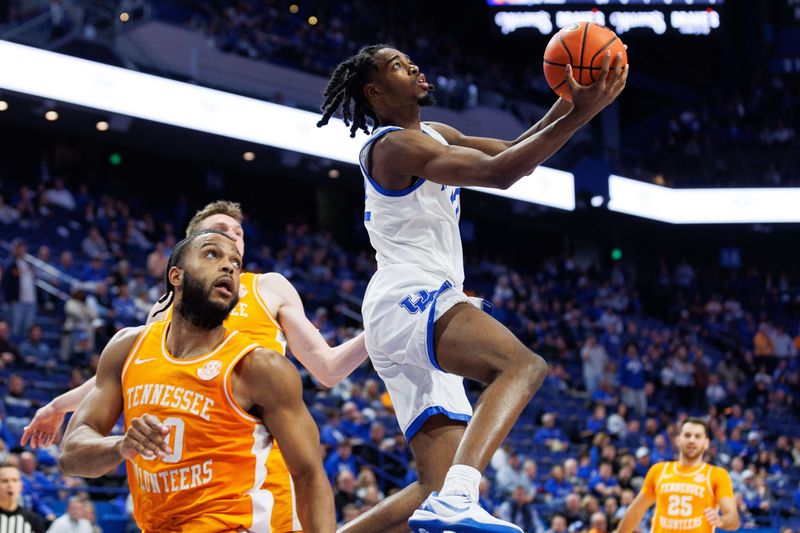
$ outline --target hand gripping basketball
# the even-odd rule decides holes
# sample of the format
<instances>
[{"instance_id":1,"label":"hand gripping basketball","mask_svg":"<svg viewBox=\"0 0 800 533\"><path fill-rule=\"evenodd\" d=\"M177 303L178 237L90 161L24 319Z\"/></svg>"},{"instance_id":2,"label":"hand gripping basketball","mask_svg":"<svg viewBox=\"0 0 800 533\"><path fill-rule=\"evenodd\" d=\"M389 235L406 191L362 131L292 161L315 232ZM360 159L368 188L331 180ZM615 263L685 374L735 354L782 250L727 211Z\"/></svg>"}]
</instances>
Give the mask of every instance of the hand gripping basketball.
<instances>
[{"instance_id":1,"label":"hand gripping basketball","mask_svg":"<svg viewBox=\"0 0 800 533\"><path fill-rule=\"evenodd\" d=\"M629 70L629 64L623 64L622 52L618 53L614 65L613 72L611 68L611 51L606 51L602 64L600 75L591 85L585 86L578 83L573 76L573 70L571 65L567 65L565 69L565 76L576 111L584 113L590 118L598 113L616 99L625 87Z\"/></svg>"}]
</instances>

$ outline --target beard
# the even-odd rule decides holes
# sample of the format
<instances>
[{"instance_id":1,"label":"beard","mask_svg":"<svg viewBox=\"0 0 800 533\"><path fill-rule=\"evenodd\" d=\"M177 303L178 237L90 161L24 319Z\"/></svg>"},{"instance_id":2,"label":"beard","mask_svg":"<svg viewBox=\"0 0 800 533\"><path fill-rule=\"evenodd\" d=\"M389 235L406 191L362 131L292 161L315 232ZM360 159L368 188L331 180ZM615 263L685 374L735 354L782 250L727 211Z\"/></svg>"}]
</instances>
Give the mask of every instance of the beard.
<instances>
[{"instance_id":1,"label":"beard","mask_svg":"<svg viewBox=\"0 0 800 533\"><path fill-rule=\"evenodd\" d=\"M198 281L190 277L185 270L182 285L182 299L176 306L176 312L178 312L194 326L203 329L210 330L220 326L231 311L238 303L240 297L236 294L228 305L219 304L211 301L210 297L214 287L206 288Z\"/></svg>"},{"instance_id":2,"label":"beard","mask_svg":"<svg viewBox=\"0 0 800 533\"><path fill-rule=\"evenodd\" d=\"M704 450L698 448L690 452L687 448L680 451L684 458L694 461L698 458L702 458L705 452Z\"/></svg>"},{"instance_id":3,"label":"beard","mask_svg":"<svg viewBox=\"0 0 800 533\"><path fill-rule=\"evenodd\" d=\"M418 98L417 102L420 107L432 106L436 104L436 100L434 94L435 90L435 86L429 83L427 91L425 95Z\"/></svg>"}]
</instances>

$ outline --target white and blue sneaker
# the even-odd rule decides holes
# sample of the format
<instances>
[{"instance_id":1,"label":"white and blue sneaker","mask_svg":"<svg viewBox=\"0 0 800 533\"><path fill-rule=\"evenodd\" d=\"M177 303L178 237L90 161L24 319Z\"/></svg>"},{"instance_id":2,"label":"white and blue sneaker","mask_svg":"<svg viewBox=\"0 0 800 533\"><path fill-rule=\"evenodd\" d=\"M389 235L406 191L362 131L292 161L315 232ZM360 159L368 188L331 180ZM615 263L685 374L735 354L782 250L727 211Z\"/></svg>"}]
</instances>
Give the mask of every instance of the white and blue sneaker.
<instances>
[{"instance_id":1,"label":"white and blue sneaker","mask_svg":"<svg viewBox=\"0 0 800 533\"><path fill-rule=\"evenodd\" d=\"M414 513L407 522L414 533L468 533L479 532L502 533L523 533L522 529L511 523L495 518L465 495L456 495L440 496L437 492L433 492Z\"/></svg>"}]
</instances>

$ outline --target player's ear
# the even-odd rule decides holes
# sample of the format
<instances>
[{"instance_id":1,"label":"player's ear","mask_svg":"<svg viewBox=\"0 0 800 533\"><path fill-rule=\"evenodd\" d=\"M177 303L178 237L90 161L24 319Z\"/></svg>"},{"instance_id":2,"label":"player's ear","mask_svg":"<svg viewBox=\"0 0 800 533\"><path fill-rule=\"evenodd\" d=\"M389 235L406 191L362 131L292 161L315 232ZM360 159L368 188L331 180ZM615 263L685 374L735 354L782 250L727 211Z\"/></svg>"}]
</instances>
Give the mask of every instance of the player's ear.
<instances>
[{"instance_id":1,"label":"player's ear","mask_svg":"<svg viewBox=\"0 0 800 533\"><path fill-rule=\"evenodd\" d=\"M180 287L182 284L183 274L183 270L176 266L172 266L168 273L168 279L170 284L174 287Z\"/></svg>"},{"instance_id":2,"label":"player's ear","mask_svg":"<svg viewBox=\"0 0 800 533\"><path fill-rule=\"evenodd\" d=\"M368 101L372 102L382 94L382 89L378 83L371 82L364 85L363 90L364 95Z\"/></svg>"}]
</instances>

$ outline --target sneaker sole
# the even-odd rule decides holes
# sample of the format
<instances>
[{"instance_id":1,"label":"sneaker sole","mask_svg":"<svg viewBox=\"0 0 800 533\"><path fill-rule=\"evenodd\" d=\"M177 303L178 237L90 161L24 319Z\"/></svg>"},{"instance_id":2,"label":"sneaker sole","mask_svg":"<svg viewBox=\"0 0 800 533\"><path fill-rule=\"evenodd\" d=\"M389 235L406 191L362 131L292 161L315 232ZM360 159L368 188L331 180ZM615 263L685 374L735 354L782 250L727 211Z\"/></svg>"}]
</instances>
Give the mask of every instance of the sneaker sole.
<instances>
[{"instance_id":1,"label":"sneaker sole","mask_svg":"<svg viewBox=\"0 0 800 533\"><path fill-rule=\"evenodd\" d=\"M414 533L478 533L482 532L493 533L522 533L522 530L517 527L498 524L490 524L478 522L472 519L467 519L461 520L457 523L451 524L441 520L412 520L407 523Z\"/></svg>"}]
</instances>

